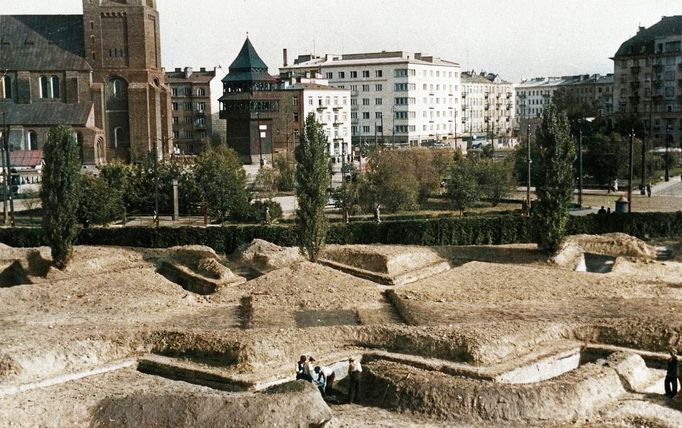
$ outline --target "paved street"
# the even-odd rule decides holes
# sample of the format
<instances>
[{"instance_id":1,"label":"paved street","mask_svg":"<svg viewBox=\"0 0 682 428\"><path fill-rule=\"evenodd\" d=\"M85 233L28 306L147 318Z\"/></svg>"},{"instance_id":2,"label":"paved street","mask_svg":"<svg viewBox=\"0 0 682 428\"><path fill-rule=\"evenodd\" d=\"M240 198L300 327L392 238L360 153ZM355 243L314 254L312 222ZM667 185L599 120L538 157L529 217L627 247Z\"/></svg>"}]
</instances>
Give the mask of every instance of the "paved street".
<instances>
[{"instance_id":1,"label":"paved street","mask_svg":"<svg viewBox=\"0 0 682 428\"><path fill-rule=\"evenodd\" d=\"M665 196L682 197L682 181L673 182L671 178L671 182L667 183L669 184L666 188L662 189L656 193L656 195ZM679 177L675 177L674 180L679 180Z\"/></svg>"}]
</instances>

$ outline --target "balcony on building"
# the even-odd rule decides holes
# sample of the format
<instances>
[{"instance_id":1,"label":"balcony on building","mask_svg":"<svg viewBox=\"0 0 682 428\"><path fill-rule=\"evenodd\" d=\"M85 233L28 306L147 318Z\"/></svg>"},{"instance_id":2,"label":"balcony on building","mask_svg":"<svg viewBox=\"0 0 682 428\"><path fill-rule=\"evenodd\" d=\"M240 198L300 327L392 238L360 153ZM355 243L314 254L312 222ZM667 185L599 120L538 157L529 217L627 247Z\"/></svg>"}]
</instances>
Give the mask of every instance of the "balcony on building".
<instances>
[{"instance_id":1,"label":"balcony on building","mask_svg":"<svg viewBox=\"0 0 682 428\"><path fill-rule=\"evenodd\" d=\"M463 98L461 99L466 99L467 95L467 92L462 92L461 97Z\"/></svg>"}]
</instances>

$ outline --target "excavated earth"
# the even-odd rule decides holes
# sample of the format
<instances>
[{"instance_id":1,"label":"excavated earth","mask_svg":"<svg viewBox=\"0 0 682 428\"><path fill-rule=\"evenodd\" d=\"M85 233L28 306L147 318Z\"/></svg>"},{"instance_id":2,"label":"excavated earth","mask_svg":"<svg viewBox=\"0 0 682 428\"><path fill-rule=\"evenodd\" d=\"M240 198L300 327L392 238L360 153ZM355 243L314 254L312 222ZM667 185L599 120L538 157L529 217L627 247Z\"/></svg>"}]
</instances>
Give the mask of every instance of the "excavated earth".
<instances>
[{"instance_id":1,"label":"excavated earth","mask_svg":"<svg viewBox=\"0 0 682 428\"><path fill-rule=\"evenodd\" d=\"M201 246L160 249L77 247L67 271L51 269L48 248L20 249L0 246L0 418L0 427L239 426L415 427L490 426L682 427L682 396L670 401L662 395L667 353L672 347L682 351L682 265L677 241L666 250L624 235L570 237L552 258L530 245L463 247L329 246L318 264L306 262L298 250L258 241L227 258ZM300 355L311 355L337 373L337 390L326 402L310 383L294 381L293 368ZM362 358L364 369L359 403L345 404L347 358ZM610 268L593 272L583 271L590 254L608 258Z\"/></svg>"}]
</instances>

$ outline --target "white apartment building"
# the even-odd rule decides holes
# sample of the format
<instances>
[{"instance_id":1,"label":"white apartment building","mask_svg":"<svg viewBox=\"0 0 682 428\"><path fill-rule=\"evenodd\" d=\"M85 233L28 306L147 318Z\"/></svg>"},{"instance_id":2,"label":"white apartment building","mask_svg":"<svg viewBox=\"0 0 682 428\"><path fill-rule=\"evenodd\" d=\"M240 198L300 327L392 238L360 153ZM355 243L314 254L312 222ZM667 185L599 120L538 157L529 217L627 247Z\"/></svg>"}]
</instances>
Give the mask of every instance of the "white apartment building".
<instances>
[{"instance_id":1,"label":"white apartment building","mask_svg":"<svg viewBox=\"0 0 682 428\"><path fill-rule=\"evenodd\" d=\"M311 77L290 77L284 82L284 90L299 91L301 104L300 109L303 122L311 112L315 115L317 121L322 125L328 141L328 152L334 164L341 164L352 160L352 147L350 111L351 97L350 90L329 86L328 81L317 76ZM295 140L299 139L297 134Z\"/></svg>"},{"instance_id":2,"label":"white apartment building","mask_svg":"<svg viewBox=\"0 0 682 428\"><path fill-rule=\"evenodd\" d=\"M479 139L490 141L499 146L510 146L515 118L515 94L514 87L511 83L500 79L498 75L483 72L479 73L472 72L462 72L461 116L462 134L468 137L472 141Z\"/></svg>"},{"instance_id":3,"label":"white apartment building","mask_svg":"<svg viewBox=\"0 0 682 428\"><path fill-rule=\"evenodd\" d=\"M381 144L418 146L424 144L454 140L458 131L459 110L461 85L460 76L460 66L456 63L421 54L398 51L341 55L301 56L290 66L286 64L280 69L280 73L303 72L320 73L333 86L351 91L351 131L354 145Z\"/></svg>"},{"instance_id":4,"label":"white apartment building","mask_svg":"<svg viewBox=\"0 0 682 428\"><path fill-rule=\"evenodd\" d=\"M516 112L519 119L524 120L541 117L546 107L550 105L554 94L566 80L561 77L542 77L525 80L516 85Z\"/></svg>"}]
</instances>

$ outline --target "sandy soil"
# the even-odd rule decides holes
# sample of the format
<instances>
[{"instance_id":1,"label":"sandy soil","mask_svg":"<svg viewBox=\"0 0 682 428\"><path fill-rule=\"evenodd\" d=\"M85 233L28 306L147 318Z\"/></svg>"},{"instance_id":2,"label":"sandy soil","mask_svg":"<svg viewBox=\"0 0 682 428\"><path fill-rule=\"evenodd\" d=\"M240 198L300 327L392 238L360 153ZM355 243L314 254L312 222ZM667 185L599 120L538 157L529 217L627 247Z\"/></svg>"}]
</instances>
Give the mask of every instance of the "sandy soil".
<instances>
[{"instance_id":1,"label":"sandy soil","mask_svg":"<svg viewBox=\"0 0 682 428\"><path fill-rule=\"evenodd\" d=\"M459 261L453 269L404 286L385 287L324 266L284 257L270 262L271 272L243 283L229 283L204 296L158 273L162 260L187 268L192 274L219 282L234 273L259 268L258 254L282 251L262 242L236 264L203 247L157 250L93 247L78 247L68 271L50 270L48 249L23 250L0 247L0 266L17 266L2 279L22 277L28 284L0 288L0 404L0 426L21 422L18 426L90 426L113 426L108 416L141 417L134 409L147 408L160 422L171 416L185 425L229 426L229 420L201 419L233 405L229 394L199 386L139 373L133 367L68 382L67 377L156 354L185 365L241 381L262 382L293 377L293 364L301 354L314 355L325 365L374 349L480 367L516 361L566 340L610 344L648 351L665 351L682 333L682 264L675 252L671 261L659 262L629 252L627 258L619 258L611 274L580 273L548 264L533 246L419 248L417 253ZM444 422L436 413L407 415L372 407L342 406L331 408L336 417L330 426L457 426L455 421ZM320 405L312 416L301 408L247 393L243 406L262 409L285 425L308 424L327 411ZM419 269L424 260L409 247L386 247L379 251L386 269ZM640 406L623 406L620 413L606 413L581 423L586 426L599 420L621 426L634 426ZM514 422L500 419L494 425L514 427ZM387 265L389 260L406 261L404 267ZM552 426L553 421L537 424L528 420L529 425ZM244 414L253 426L260 420ZM670 426L671 417L666 416L661 426ZM607 251L622 251L618 242ZM28 385L36 389L15 393ZM296 397L296 391L282 395Z\"/></svg>"}]
</instances>

